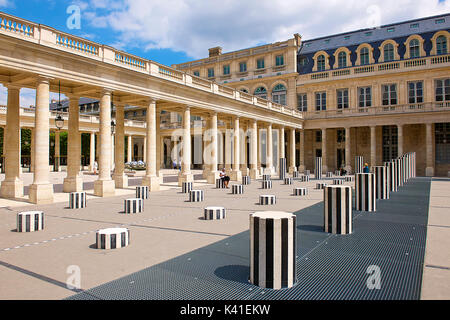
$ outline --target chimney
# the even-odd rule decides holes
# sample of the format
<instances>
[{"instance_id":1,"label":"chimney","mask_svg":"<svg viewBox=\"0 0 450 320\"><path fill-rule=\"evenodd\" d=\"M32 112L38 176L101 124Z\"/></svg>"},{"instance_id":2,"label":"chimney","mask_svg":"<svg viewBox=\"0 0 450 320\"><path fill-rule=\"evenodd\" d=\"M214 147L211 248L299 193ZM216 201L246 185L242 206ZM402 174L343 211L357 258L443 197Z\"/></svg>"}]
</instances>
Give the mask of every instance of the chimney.
<instances>
[{"instance_id":1,"label":"chimney","mask_svg":"<svg viewBox=\"0 0 450 320\"><path fill-rule=\"evenodd\" d=\"M210 48L209 51L209 57L221 56L220 55L222 54L222 47L216 47L214 48Z\"/></svg>"}]
</instances>

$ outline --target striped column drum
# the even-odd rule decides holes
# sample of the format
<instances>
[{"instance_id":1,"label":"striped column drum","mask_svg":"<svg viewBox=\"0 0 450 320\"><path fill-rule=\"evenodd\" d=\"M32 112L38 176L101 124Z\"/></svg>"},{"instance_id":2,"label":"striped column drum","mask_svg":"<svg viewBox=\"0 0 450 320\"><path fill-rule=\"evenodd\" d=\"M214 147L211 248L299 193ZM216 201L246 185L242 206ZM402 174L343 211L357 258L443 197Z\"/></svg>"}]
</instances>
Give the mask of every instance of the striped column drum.
<instances>
[{"instance_id":1,"label":"striped column drum","mask_svg":"<svg viewBox=\"0 0 450 320\"><path fill-rule=\"evenodd\" d=\"M204 191L202 190L191 190L189 196L190 203L191 202L203 202L204 200Z\"/></svg>"},{"instance_id":2,"label":"striped column drum","mask_svg":"<svg viewBox=\"0 0 450 320\"><path fill-rule=\"evenodd\" d=\"M262 189L272 189L272 185L273 187L272 181L268 180L270 181L262 181Z\"/></svg>"},{"instance_id":3,"label":"striped column drum","mask_svg":"<svg viewBox=\"0 0 450 320\"><path fill-rule=\"evenodd\" d=\"M305 170L304 173L304 175L309 177L311 175L310 170Z\"/></svg>"},{"instance_id":4,"label":"striped column drum","mask_svg":"<svg viewBox=\"0 0 450 320\"><path fill-rule=\"evenodd\" d=\"M224 180L220 179L216 179L216 189L223 189L225 188L225 184Z\"/></svg>"},{"instance_id":5,"label":"striped column drum","mask_svg":"<svg viewBox=\"0 0 450 320\"><path fill-rule=\"evenodd\" d=\"M364 160L362 156L356 156L355 159L355 174L358 173L363 173L363 170Z\"/></svg>"},{"instance_id":6,"label":"striped column drum","mask_svg":"<svg viewBox=\"0 0 450 320\"><path fill-rule=\"evenodd\" d=\"M28 212L21 212L17 214L17 230L15 231L22 233L40 231L44 229L44 213L41 211L32 211Z\"/></svg>"},{"instance_id":7,"label":"striped column drum","mask_svg":"<svg viewBox=\"0 0 450 320\"><path fill-rule=\"evenodd\" d=\"M407 181L407 163L405 155L403 155L400 159L402 167L402 173L401 171L402 177L403 186Z\"/></svg>"},{"instance_id":8,"label":"striped column drum","mask_svg":"<svg viewBox=\"0 0 450 320\"><path fill-rule=\"evenodd\" d=\"M341 176L341 172L338 170L336 170L334 174L336 176Z\"/></svg>"},{"instance_id":9,"label":"striped column drum","mask_svg":"<svg viewBox=\"0 0 450 320\"><path fill-rule=\"evenodd\" d=\"M232 194L244 194L244 186L242 185L232 185Z\"/></svg>"},{"instance_id":10,"label":"striped column drum","mask_svg":"<svg viewBox=\"0 0 450 320\"><path fill-rule=\"evenodd\" d=\"M396 182L397 188L401 186L403 186L402 169L402 164L400 160L398 159L394 159L393 161L395 164L395 168Z\"/></svg>"},{"instance_id":11,"label":"striped column drum","mask_svg":"<svg viewBox=\"0 0 450 320\"><path fill-rule=\"evenodd\" d=\"M344 181L347 182L354 182L354 177L352 176L346 176L345 178L344 176Z\"/></svg>"},{"instance_id":12,"label":"striped column drum","mask_svg":"<svg viewBox=\"0 0 450 320\"><path fill-rule=\"evenodd\" d=\"M69 205L70 209L77 209L84 208L88 205L87 204L86 192L73 192L69 194Z\"/></svg>"},{"instance_id":13,"label":"striped column drum","mask_svg":"<svg viewBox=\"0 0 450 320\"><path fill-rule=\"evenodd\" d=\"M276 196L274 195L261 195L260 198L260 205L275 205L276 203Z\"/></svg>"},{"instance_id":14,"label":"striped column drum","mask_svg":"<svg viewBox=\"0 0 450 320\"><path fill-rule=\"evenodd\" d=\"M143 200L149 199L149 187L147 186L139 186L137 187L136 188L136 198L138 198L145 199Z\"/></svg>"},{"instance_id":15,"label":"striped column drum","mask_svg":"<svg viewBox=\"0 0 450 320\"><path fill-rule=\"evenodd\" d=\"M290 213L282 212L272 212L256 212L250 215L250 282L258 287L278 290L284 288L290 288L295 284L296 280L296 216Z\"/></svg>"},{"instance_id":16,"label":"striped column drum","mask_svg":"<svg viewBox=\"0 0 450 320\"><path fill-rule=\"evenodd\" d=\"M342 185L344 184L344 180L342 179L333 179L333 185Z\"/></svg>"},{"instance_id":17,"label":"striped column drum","mask_svg":"<svg viewBox=\"0 0 450 320\"><path fill-rule=\"evenodd\" d=\"M226 218L226 209L223 207L208 207L204 209L204 219L207 220L221 220Z\"/></svg>"},{"instance_id":18,"label":"striped column drum","mask_svg":"<svg viewBox=\"0 0 450 320\"><path fill-rule=\"evenodd\" d=\"M288 177L287 177L285 178L284 179L284 185L292 185L293 183L293 179Z\"/></svg>"},{"instance_id":19,"label":"striped column drum","mask_svg":"<svg viewBox=\"0 0 450 320\"><path fill-rule=\"evenodd\" d=\"M279 176L280 180L284 180L285 179L287 174L286 163L286 158L280 158L279 169Z\"/></svg>"},{"instance_id":20,"label":"striped column drum","mask_svg":"<svg viewBox=\"0 0 450 320\"><path fill-rule=\"evenodd\" d=\"M130 231L126 228L111 228L107 229L98 230L96 234L96 245L97 249L109 250L127 247L130 243Z\"/></svg>"},{"instance_id":21,"label":"striped column drum","mask_svg":"<svg viewBox=\"0 0 450 320\"><path fill-rule=\"evenodd\" d=\"M125 214L129 214L142 213L144 210L144 203L143 199L139 198L134 198L136 199L128 199L124 200L124 212Z\"/></svg>"},{"instance_id":22,"label":"striped column drum","mask_svg":"<svg viewBox=\"0 0 450 320\"><path fill-rule=\"evenodd\" d=\"M324 190L324 231L328 233L337 234L351 234L353 230L352 223L352 186L327 186Z\"/></svg>"},{"instance_id":23,"label":"striped column drum","mask_svg":"<svg viewBox=\"0 0 450 320\"><path fill-rule=\"evenodd\" d=\"M315 160L315 179L320 180L322 177L322 158L320 157L316 157Z\"/></svg>"},{"instance_id":24,"label":"striped column drum","mask_svg":"<svg viewBox=\"0 0 450 320\"><path fill-rule=\"evenodd\" d=\"M292 176L295 180L296 179L300 177L300 173L298 171L294 171L292 174Z\"/></svg>"},{"instance_id":25,"label":"striped column drum","mask_svg":"<svg viewBox=\"0 0 450 320\"><path fill-rule=\"evenodd\" d=\"M376 199L389 199L390 197L388 168L384 166L374 166L373 168L375 177L376 185Z\"/></svg>"},{"instance_id":26,"label":"striped column drum","mask_svg":"<svg viewBox=\"0 0 450 320\"><path fill-rule=\"evenodd\" d=\"M355 181L356 187L356 211L366 211L371 212L376 211L376 186L375 175L372 173L360 173L356 175Z\"/></svg>"},{"instance_id":27,"label":"striped column drum","mask_svg":"<svg viewBox=\"0 0 450 320\"><path fill-rule=\"evenodd\" d=\"M296 188L293 190L293 194L296 196L304 196L308 195L308 189L306 188Z\"/></svg>"},{"instance_id":28,"label":"striped column drum","mask_svg":"<svg viewBox=\"0 0 450 320\"><path fill-rule=\"evenodd\" d=\"M326 175L327 178L332 178L333 177L333 173L331 172L327 172Z\"/></svg>"},{"instance_id":29,"label":"striped column drum","mask_svg":"<svg viewBox=\"0 0 450 320\"><path fill-rule=\"evenodd\" d=\"M263 176L262 174L263 181L270 181L271 179L271 175L269 174L264 174Z\"/></svg>"},{"instance_id":30,"label":"striped column drum","mask_svg":"<svg viewBox=\"0 0 450 320\"><path fill-rule=\"evenodd\" d=\"M193 182L182 182L182 193L189 193L193 188Z\"/></svg>"},{"instance_id":31,"label":"striped column drum","mask_svg":"<svg viewBox=\"0 0 450 320\"><path fill-rule=\"evenodd\" d=\"M415 178L416 178L417 171L416 170L416 152L414 152L411 154L412 168L412 177Z\"/></svg>"},{"instance_id":32,"label":"striped column drum","mask_svg":"<svg viewBox=\"0 0 450 320\"><path fill-rule=\"evenodd\" d=\"M249 185L251 184L251 180L250 176L243 176L242 179L242 185Z\"/></svg>"},{"instance_id":33,"label":"striped column drum","mask_svg":"<svg viewBox=\"0 0 450 320\"><path fill-rule=\"evenodd\" d=\"M398 190L397 178L396 171L396 163L393 161L389 162L385 162L385 165L388 177L388 183L389 183L388 187L390 192L397 192Z\"/></svg>"},{"instance_id":34,"label":"striped column drum","mask_svg":"<svg viewBox=\"0 0 450 320\"><path fill-rule=\"evenodd\" d=\"M328 185L325 183L316 183L316 189L319 190L323 189Z\"/></svg>"},{"instance_id":35,"label":"striped column drum","mask_svg":"<svg viewBox=\"0 0 450 320\"><path fill-rule=\"evenodd\" d=\"M303 175L305 176L301 176L300 179L301 182L309 182L310 180L310 176L309 176Z\"/></svg>"}]
</instances>

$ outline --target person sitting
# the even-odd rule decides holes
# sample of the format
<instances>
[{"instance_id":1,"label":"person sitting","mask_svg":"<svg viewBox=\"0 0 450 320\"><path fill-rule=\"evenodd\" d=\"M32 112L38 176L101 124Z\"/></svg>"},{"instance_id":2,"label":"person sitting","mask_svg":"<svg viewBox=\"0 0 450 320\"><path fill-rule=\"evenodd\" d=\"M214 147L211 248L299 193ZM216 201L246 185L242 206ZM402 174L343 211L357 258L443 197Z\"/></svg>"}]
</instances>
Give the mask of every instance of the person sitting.
<instances>
[{"instance_id":1,"label":"person sitting","mask_svg":"<svg viewBox=\"0 0 450 320\"><path fill-rule=\"evenodd\" d=\"M340 175L343 176L347 175L347 171L343 168L345 167L343 165L340 170Z\"/></svg>"},{"instance_id":2,"label":"person sitting","mask_svg":"<svg viewBox=\"0 0 450 320\"><path fill-rule=\"evenodd\" d=\"M225 187L228 189L229 189L229 185L228 187L230 180L231 180L229 176L226 175L225 168L223 168L220 172L220 177L223 182Z\"/></svg>"},{"instance_id":3,"label":"person sitting","mask_svg":"<svg viewBox=\"0 0 450 320\"><path fill-rule=\"evenodd\" d=\"M366 162L363 169L363 173L370 173L370 169L367 163Z\"/></svg>"}]
</instances>

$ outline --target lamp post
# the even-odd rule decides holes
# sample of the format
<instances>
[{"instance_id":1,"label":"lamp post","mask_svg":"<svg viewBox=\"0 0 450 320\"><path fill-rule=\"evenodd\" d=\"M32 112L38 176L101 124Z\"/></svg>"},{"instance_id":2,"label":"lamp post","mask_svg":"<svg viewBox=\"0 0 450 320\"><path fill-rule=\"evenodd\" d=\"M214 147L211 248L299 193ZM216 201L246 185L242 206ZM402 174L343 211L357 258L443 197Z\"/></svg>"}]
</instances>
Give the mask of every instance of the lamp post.
<instances>
[{"instance_id":1,"label":"lamp post","mask_svg":"<svg viewBox=\"0 0 450 320\"><path fill-rule=\"evenodd\" d=\"M58 130L58 133L64 126L64 120L61 114L62 107L61 98L61 85L59 80L59 97L57 107L57 111L58 113L55 119L55 125ZM60 161L60 159L59 155L55 155L54 166L54 171L57 172L59 171ZM55 139L58 137L59 139L59 133L57 136L55 133ZM56 141L55 140L55 145L56 145ZM58 144L59 146L59 142L58 140Z\"/></svg>"}]
</instances>

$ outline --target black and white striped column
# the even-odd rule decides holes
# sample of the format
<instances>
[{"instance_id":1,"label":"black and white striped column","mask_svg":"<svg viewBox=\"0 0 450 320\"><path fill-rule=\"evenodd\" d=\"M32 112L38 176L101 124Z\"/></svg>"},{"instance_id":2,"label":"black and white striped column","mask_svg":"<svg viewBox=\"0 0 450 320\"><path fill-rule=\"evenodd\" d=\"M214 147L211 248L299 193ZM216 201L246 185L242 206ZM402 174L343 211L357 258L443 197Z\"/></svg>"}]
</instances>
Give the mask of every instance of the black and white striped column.
<instances>
[{"instance_id":1,"label":"black and white striped column","mask_svg":"<svg viewBox=\"0 0 450 320\"><path fill-rule=\"evenodd\" d=\"M333 179L333 185L342 185L344 184L344 180L342 179Z\"/></svg>"},{"instance_id":2,"label":"black and white striped column","mask_svg":"<svg viewBox=\"0 0 450 320\"><path fill-rule=\"evenodd\" d=\"M216 189L223 189L225 188L225 184L223 179L216 179Z\"/></svg>"},{"instance_id":3,"label":"black and white striped column","mask_svg":"<svg viewBox=\"0 0 450 320\"><path fill-rule=\"evenodd\" d=\"M328 184L326 183L316 183L316 188L317 190L321 190L325 188Z\"/></svg>"},{"instance_id":4,"label":"black and white striped column","mask_svg":"<svg viewBox=\"0 0 450 320\"><path fill-rule=\"evenodd\" d=\"M286 158L280 158L279 161L279 176L280 180L284 180L285 179L287 174L286 163Z\"/></svg>"},{"instance_id":5,"label":"black and white striped column","mask_svg":"<svg viewBox=\"0 0 450 320\"><path fill-rule=\"evenodd\" d=\"M309 177L311 175L310 170L305 170L304 173L304 175Z\"/></svg>"},{"instance_id":6,"label":"black and white striped column","mask_svg":"<svg viewBox=\"0 0 450 320\"><path fill-rule=\"evenodd\" d=\"M306 188L294 188L293 193L296 196L304 196L308 195L308 189Z\"/></svg>"},{"instance_id":7,"label":"black and white striped column","mask_svg":"<svg viewBox=\"0 0 450 320\"><path fill-rule=\"evenodd\" d=\"M140 198L144 200L149 199L149 187L147 186L140 186L136 187L136 198Z\"/></svg>"},{"instance_id":8,"label":"black and white striped column","mask_svg":"<svg viewBox=\"0 0 450 320\"><path fill-rule=\"evenodd\" d=\"M352 224L352 186L327 186L324 190L324 228L325 232L335 234L351 234L353 229Z\"/></svg>"},{"instance_id":9,"label":"black and white striped column","mask_svg":"<svg viewBox=\"0 0 450 320\"><path fill-rule=\"evenodd\" d=\"M250 216L250 282L255 285L264 288L275 289L290 288L295 284L296 280L296 216L290 213L282 212L256 212Z\"/></svg>"},{"instance_id":10,"label":"black and white striped column","mask_svg":"<svg viewBox=\"0 0 450 320\"><path fill-rule=\"evenodd\" d=\"M403 186L402 169L402 163L400 159L394 159L393 162L395 163L395 167L396 181L397 188Z\"/></svg>"},{"instance_id":11,"label":"black and white striped column","mask_svg":"<svg viewBox=\"0 0 450 320\"><path fill-rule=\"evenodd\" d=\"M300 173L298 171L294 171L292 174L292 176L295 180L296 179L300 177Z\"/></svg>"},{"instance_id":12,"label":"black and white striped column","mask_svg":"<svg viewBox=\"0 0 450 320\"><path fill-rule=\"evenodd\" d=\"M242 185L249 185L251 184L251 180L250 176L243 176L242 179Z\"/></svg>"},{"instance_id":13,"label":"black and white striped column","mask_svg":"<svg viewBox=\"0 0 450 320\"><path fill-rule=\"evenodd\" d=\"M130 243L130 231L126 228L111 228L107 229L98 230L96 234L96 245L97 249L109 250L127 247Z\"/></svg>"},{"instance_id":14,"label":"black and white striped column","mask_svg":"<svg viewBox=\"0 0 450 320\"><path fill-rule=\"evenodd\" d=\"M355 174L359 173L363 173L363 171L364 161L363 156L356 156L355 159Z\"/></svg>"},{"instance_id":15,"label":"black and white striped column","mask_svg":"<svg viewBox=\"0 0 450 320\"><path fill-rule=\"evenodd\" d=\"M320 157L316 157L315 160L315 179L318 180L322 179L322 158Z\"/></svg>"},{"instance_id":16,"label":"black and white striped column","mask_svg":"<svg viewBox=\"0 0 450 320\"><path fill-rule=\"evenodd\" d=\"M191 190L189 196L190 203L191 202L203 202L204 200L204 191L202 190Z\"/></svg>"},{"instance_id":17,"label":"black and white striped column","mask_svg":"<svg viewBox=\"0 0 450 320\"><path fill-rule=\"evenodd\" d=\"M301 182L309 182L310 180L310 176L309 176L303 175L305 176L301 176L300 179Z\"/></svg>"},{"instance_id":18,"label":"black and white striped column","mask_svg":"<svg viewBox=\"0 0 450 320\"><path fill-rule=\"evenodd\" d=\"M262 189L272 189L273 184L272 181L268 180L266 181L262 181Z\"/></svg>"},{"instance_id":19,"label":"black and white striped column","mask_svg":"<svg viewBox=\"0 0 450 320\"><path fill-rule=\"evenodd\" d=\"M223 207L208 207L204 209L204 219L207 220L221 220L226 218L226 209Z\"/></svg>"},{"instance_id":20,"label":"black and white striped column","mask_svg":"<svg viewBox=\"0 0 450 320\"><path fill-rule=\"evenodd\" d=\"M334 174L334 175L339 177L340 175L341 177L341 172L338 170L336 170Z\"/></svg>"},{"instance_id":21,"label":"black and white striped column","mask_svg":"<svg viewBox=\"0 0 450 320\"><path fill-rule=\"evenodd\" d=\"M385 165L387 171L389 186L389 191L392 192L397 192L398 190L397 176L396 163L393 161L389 162L386 162Z\"/></svg>"},{"instance_id":22,"label":"black and white striped column","mask_svg":"<svg viewBox=\"0 0 450 320\"><path fill-rule=\"evenodd\" d=\"M21 212L17 214L17 232L23 233L30 232L40 231L44 229L44 213L41 211L32 211L28 212Z\"/></svg>"},{"instance_id":23,"label":"black and white striped column","mask_svg":"<svg viewBox=\"0 0 450 320\"><path fill-rule=\"evenodd\" d=\"M344 179L345 182L354 182L354 176L345 176Z\"/></svg>"},{"instance_id":24,"label":"black and white striped column","mask_svg":"<svg viewBox=\"0 0 450 320\"><path fill-rule=\"evenodd\" d=\"M232 194L244 194L244 186L242 185L232 185Z\"/></svg>"},{"instance_id":25,"label":"black and white striped column","mask_svg":"<svg viewBox=\"0 0 450 320\"><path fill-rule=\"evenodd\" d=\"M333 177L333 173L331 172L327 172L326 175L327 178L332 178Z\"/></svg>"},{"instance_id":26,"label":"black and white striped column","mask_svg":"<svg viewBox=\"0 0 450 320\"><path fill-rule=\"evenodd\" d=\"M193 182L182 182L182 193L189 193L192 189L193 191Z\"/></svg>"},{"instance_id":27,"label":"black and white striped column","mask_svg":"<svg viewBox=\"0 0 450 320\"><path fill-rule=\"evenodd\" d=\"M262 175L263 181L270 181L271 179L271 175L269 174L264 174Z\"/></svg>"},{"instance_id":28,"label":"black and white striped column","mask_svg":"<svg viewBox=\"0 0 450 320\"><path fill-rule=\"evenodd\" d=\"M285 178L284 179L284 185L292 185L293 183L293 179L288 177L287 177Z\"/></svg>"},{"instance_id":29,"label":"black and white striped column","mask_svg":"<svg viewBox=\"0 0 450 320\"><path fill-rule=\"evenodd\" d=\"M274 195L261 195L260 198L260 205L275 205L276 203L276 196Z\"/></svg>"},{"instance_id":30,"label":"black and white striped column","mask_svg":"<svg viewBox=\"0 0 450 320\"><path fill-rule=\"evenodd\" d=\"M124 212L125 214L129 214L142 213L144 210L144 203L143 199L139 198L134 198L136 199L128 199L124 200Z\"/></svg>"},{"instance_id":31,"label":"black and white striped column","mask_svg":"<svg viewBox=\"0 0 450 320\"><path fill-rule=\"evenodd\" d=\"M88 205L87 204L86 192L73 192L69 194L69 205L70 209L77 209L84 208Z\"/></svg>"},{"instance_id":32,"label":"black and white striped column","mask_svg":"<svg viewBox=\"0 0 450 320\"><path fill-rule=\"evenodd\" d=\"M389 191L390 186L389 181L388 168L384 166L374 166L373 168L375 177L376 185L376 199L389 199L390 197L390 189Z\"/></svg>"},{"instance_id":33,"label":"black and white striped column","mask_svg":"<svg viewBox=\"0 0 450 320\"><path fill-rule=\"evenodd\" d=\"M360 173L355 175L356 193L356 211L367 211L369 212L376 211L376 186L375 175L372 173Z\"/></svg>"}]
</instances>

